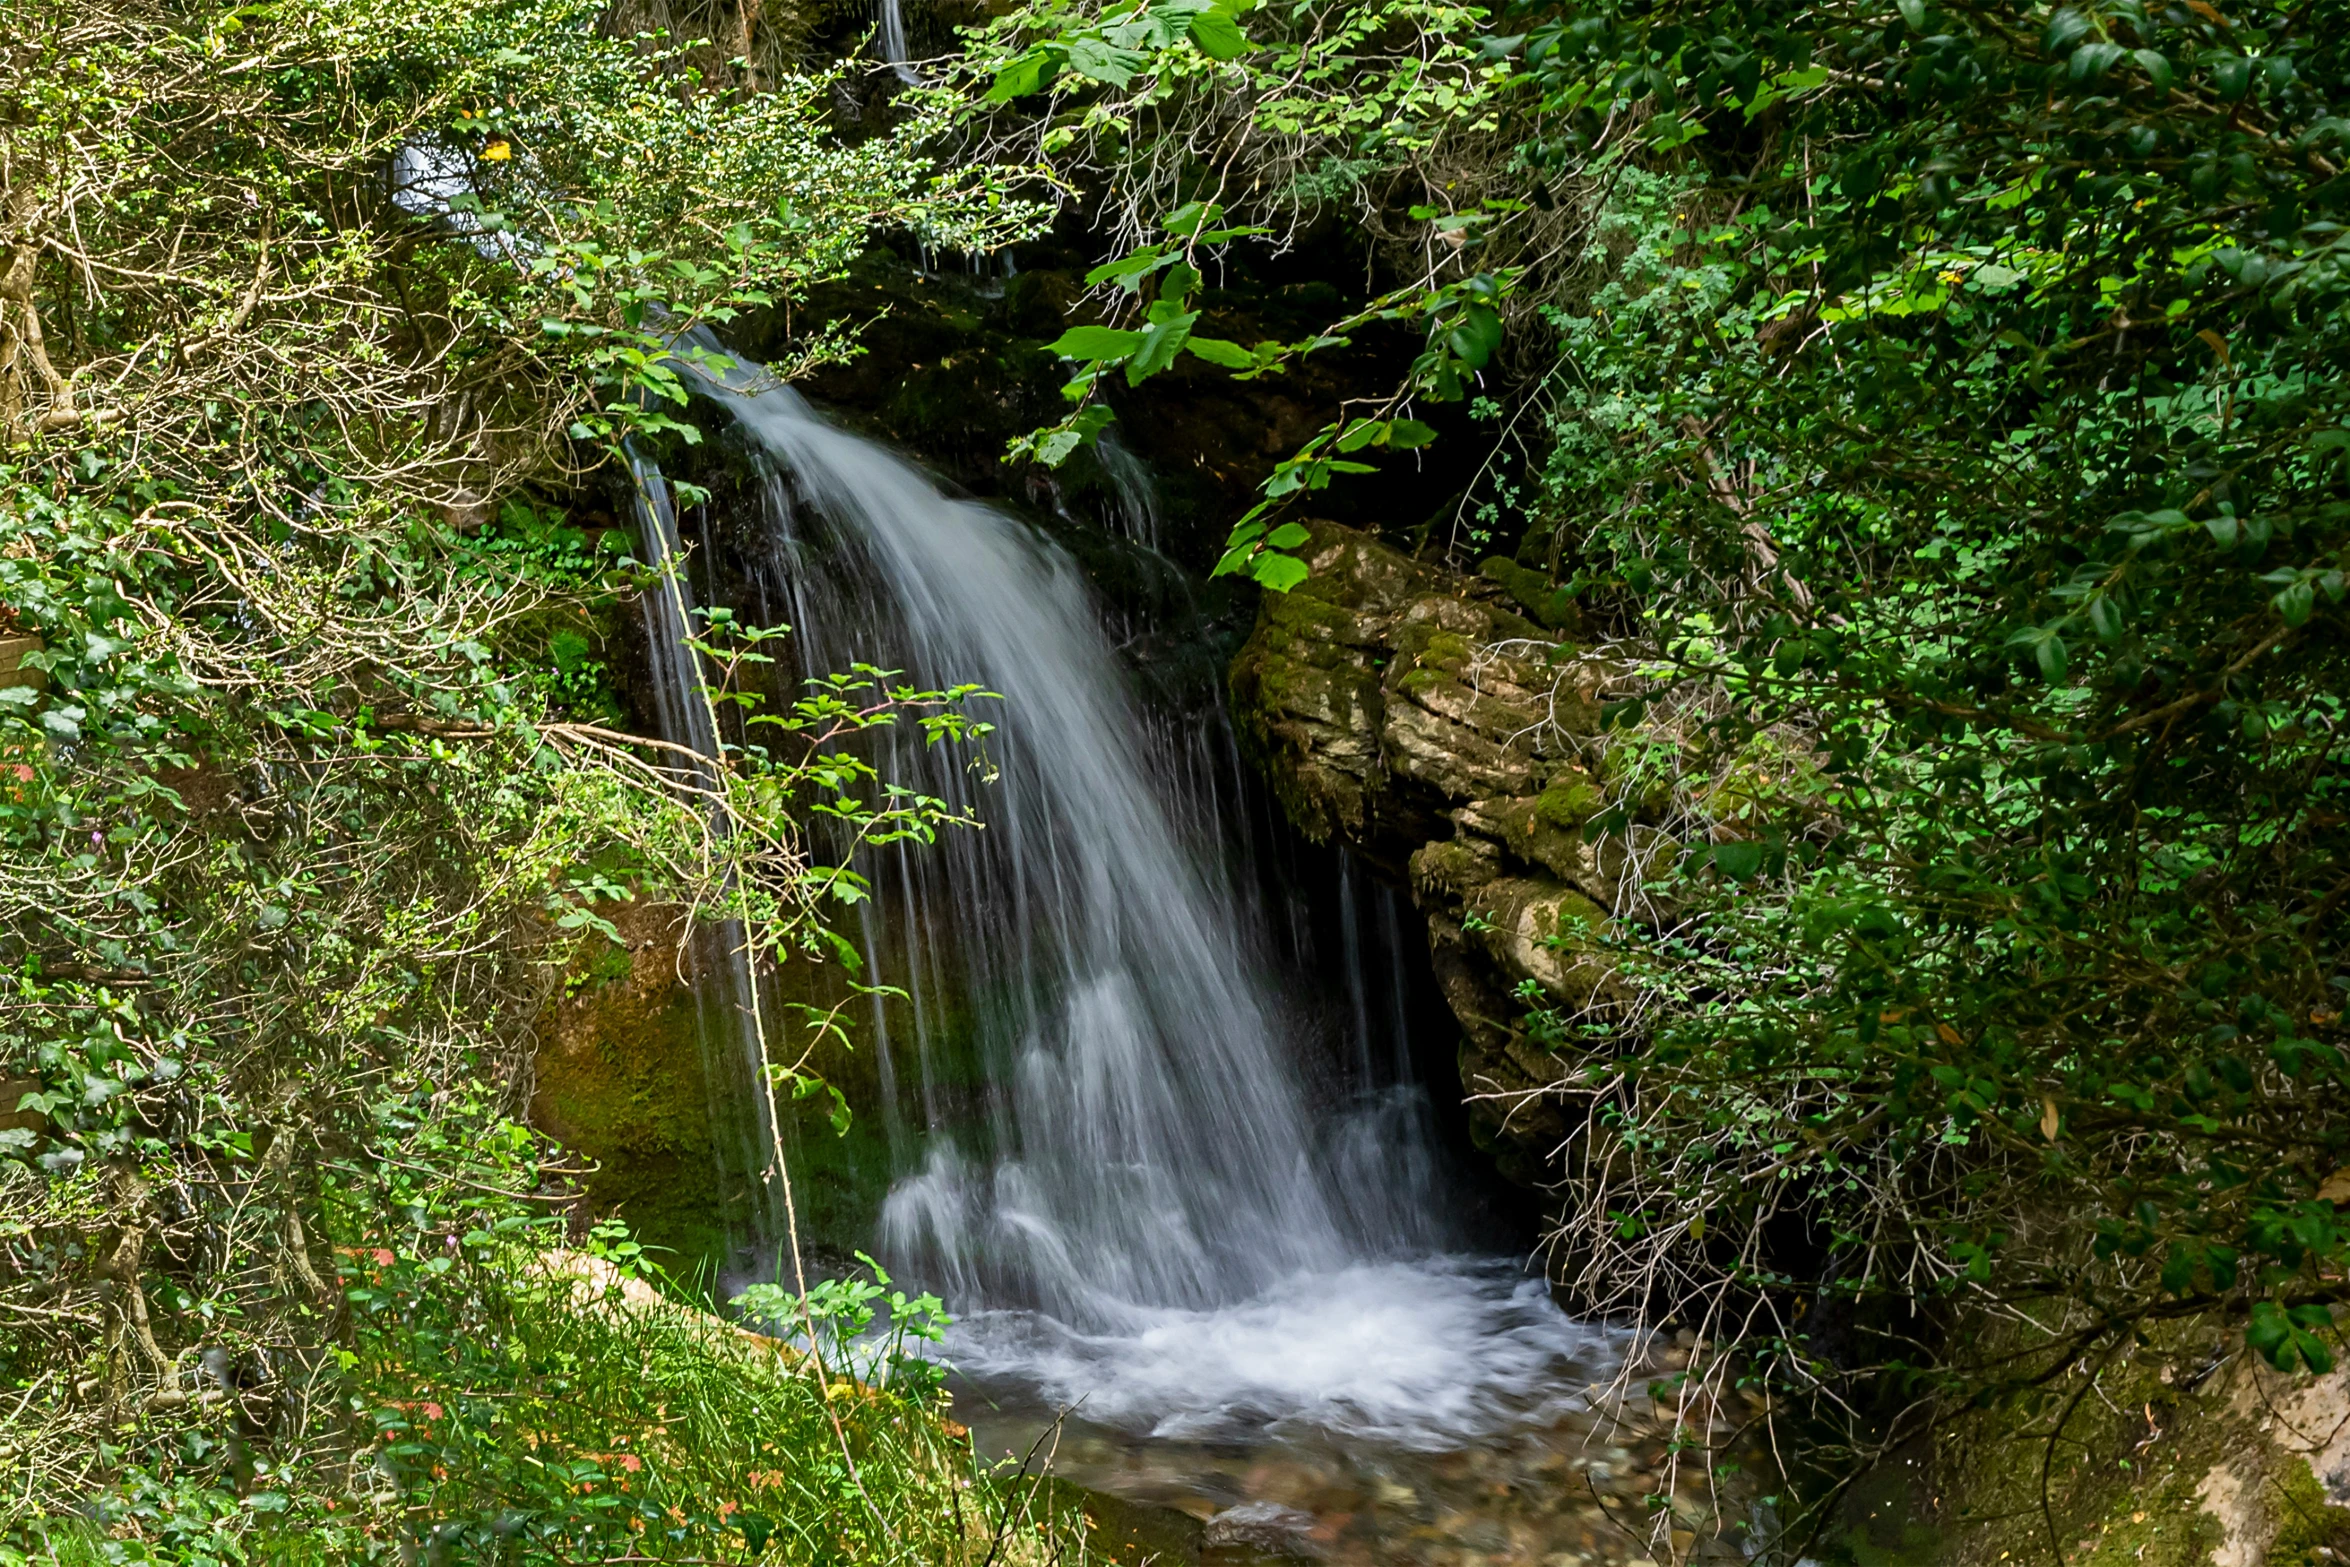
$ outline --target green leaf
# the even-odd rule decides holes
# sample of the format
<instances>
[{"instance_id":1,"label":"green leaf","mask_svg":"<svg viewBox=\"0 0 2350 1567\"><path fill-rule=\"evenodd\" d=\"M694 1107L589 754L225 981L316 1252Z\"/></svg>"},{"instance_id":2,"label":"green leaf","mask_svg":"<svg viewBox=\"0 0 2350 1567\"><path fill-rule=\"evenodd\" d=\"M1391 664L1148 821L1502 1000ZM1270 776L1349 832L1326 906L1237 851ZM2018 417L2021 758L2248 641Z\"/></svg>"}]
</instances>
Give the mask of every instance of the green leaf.
<instances>
[{"instance_id":1,"label":"green leaf","mask_svg":"<svg viewBox=\"0 0 2350 1567\"><path fill-rule=\"evenodd\" d=\"M2138 49L2131 56L2146 74L2153 90L2159 94L2167 94L2171 89L2173 82L2173 68L2168 58L2159 52L2151 49Z\"/></svg>"},{"instance_id":2,"label":"green leaf","mask_svg":"<svg viewBox=\"0 0 2350 1567\"><path fill-rule=\"evenodd\" d=\"M1766 845L1754 842L1734 841L1714 844L1711 850L1711 861L1721 873L1732 880L1745 880L1758 873L1764 864Z\"/></svg>"},{"instance_id":3,"label":"green leaf","mask_svg":"<svg viewBox=\"0 0 2350 1567\"><path fill-rule=\"evenodd\" d=\"M1444 339L1445 345L1453 354L1474 369L1483 369L1502 339L1502 328L1499 316L1490 306L1475 302L1453 318L1453 324Z\"/></svg>"},{"instance_id":4,"label":"green leaf","mask_svg":"<svg viewBox=\"0 0 2350 1567\"><path fill-rule=\"evenodd\" d=\"M2288 626L2298 628L2309 619L2314 607L2315 595L2313 585L2306 581L2299 581L2288 586L2274 596L2270 602Z\"/></svg>"},{"instance_id":5,"label":"green leaf","mask_svg":"<svg viewBox=\"0 0 2350 1567\"><path fill-rule=\"evenodd\" d=\"M1426 446L1436 439L1436 431L1424 423L1400 418L1389 425L1385 445L1392 450L1411 450Z\"/></svg>"},{"instance_id":6,"label":"green leaf","mask_svg":"<svg viewBox=\"0 0 2350 1567\"><path fill-rule=\"evenodd\" d=\"M1270 591L1286 593L1310 577L1310 570L1304 562L1290 555L1267 552L1257 556L1250 569L1253 578Z\"/></svg>"},{"instance_id":7,"label":"green leaf","mask_svg":"<svg viewBox=\"0 0 2350 1567\"><path fill-rule=\"evenodd\" d=\"M2120 46L2109 42L2097 41L2080 44L2072 53L2068 66L2069 78L2076 82L2097 83L2126 52Z\"/></svg>"},{"instance_id":8,"label":"green leaf","mask_svg":"<svg viewBox=\"0 0 2350 1567\"><path fill-rule=\"evenodd\" d=\"M1070 328L1048 346L1046 350L1067 359L1103 362L1125 359L1143 344L1144 333L1090 325Z\"/></svg>"},{"instance_id":9,"label":"green leaf","mask_svg":"<svg viewBox=\"0 0 2350 1567\"><path fill-rule=\"evenodd\" d=\"M1036 460L1048 468L1057 467L1080 447L1092 441L1114 419L1114 410L1096 403L1076 413L1060 427L1036 439L1033 450Z\"/></svg>"},{"instance_id":10,"label":"green leaf","mask_svg":"<svg viewBox=\"0 0 2350 1567\"><path fill-rule=\"evenodd\" d=\"M1222 215L1222 208L1217 204L1192 201L1182 205L1162 219L1162 226L1168 232L1181 236L1193 236L1217 220Z\"/></svg>"},{"instance_id":11,"label":"green leaf","mask_svg":"<svg viewBox=\"0 0 2350 1567\"><path fill-rule=\"evenodd\" d=\"M2052 685L2063 678L2067 667L2067 647L2062 637L2051 633L2039 640L2034 650L2035 660L2044 680Z\"/></svg>"},{"instance_id":12,"label":"green leaf","mask_svg":"<svg viewBox=\"0 0 2350 1567\"><path fill-rule=\"evenodd\" d=\"M1141 336L1140 346L1126 363L1126 378L1130 387L1167 368L1186 344L1192 325L1198 320L1198 312L1181 312L1154 321Z\"/></svg>"},{"instance_id":13,"label":"green leaf","mask_svg":"<svg viewBox=\"0 0 2350 1567\"><path fill-rule=\"evenodd\" d=\"M1038 92L1058 71L1061 57L1057 50L1039 47L1015 59L998 71L984 99L989 103L1003 103Z\"/></svg>"},{"instance_id":14,"label":"green leaf","mask_svg":"<svg viewBox=\"0 0 2350 1567\"><path fill-rule=\"evenodd\" d=\"M1186 339L1185 346L1189 352L1211 363L1227 368L1244 370L1254 367L1254 356L1246 349L1232 341L1194 336Z\"/></svg>"},{"instance_id":15,"label":"green leaf","mask_svg":"<svg viewBox=\"0 0 2350 1567\"><path fill-rule=\"evenodd\" d=\"M1104 41L1078 36L1067 41L1067 65L1081 75L1119 89L1127 87L1147 62L1147 56L1137 51L1115 47Z\"/></svg>"},{"instance_id":16,"label":"green leaf","mask_svg":"<svg viewBox=\"0 0 2350 1567\"><path fill-rule=\"evenodd\" d=\"M1234 59L1248 51L1251 46L1249 39L1230 17L1216 11L1207 11L1192 17L1189 30L1192 41L1210 58L1221 61Z\"/></svg>"},{"instance_id":17,"label":"green leaf","mask_svg":"<svg viewBox=\"0 0 2350 1567\"><path fill-rule=\"evenodd\" d=\"M1270 548L1285 550L1294 549L1310 541L1311 534L1303 525L1293 522L1288 522L1275 529L1265 540Z\"/></svg>"},{"instance_id":18,"label":"green leaf","mask_svg":"<svg viewBox=\"0 0 2350 1567\"><path fill-rule=\"evenodd\" d=\"M1341 434L1335 444L1335 449L1340 452L1352 452L1371 444L1383 434L1386 428L1383 422L1370 420L1357 420L1348 426Z\"/></svg>"},{"instance_id":19,"label":"green leaf","mask_svg":"<svg viewBox=\"0 0 2350 1567\"><path fill-rule=\"evenodd\" d=\"M1096 286L1107 281L1120 281L1129 293L1135 291L1140 278L1165 266L1175 258L1158 246L1143 247L1126 257L1093 268L1084 276L1088 286Z\"/></svg>"}]
</instances>

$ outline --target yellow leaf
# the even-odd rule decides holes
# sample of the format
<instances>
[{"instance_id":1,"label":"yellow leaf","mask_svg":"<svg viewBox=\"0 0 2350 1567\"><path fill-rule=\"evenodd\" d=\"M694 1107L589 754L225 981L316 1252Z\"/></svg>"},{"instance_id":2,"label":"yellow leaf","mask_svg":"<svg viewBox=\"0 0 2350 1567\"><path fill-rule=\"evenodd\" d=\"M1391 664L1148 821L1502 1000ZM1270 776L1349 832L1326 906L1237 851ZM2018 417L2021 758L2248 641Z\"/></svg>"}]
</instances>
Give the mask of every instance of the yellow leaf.
<instances>
[{"instance_id":1,"label":"yellow leaf","mask_svg":"<svg viewBox=\"0 0 2350 1567\"><path fill-rule=\"evenodd\" d=\"M490 142L479 155L483 161L507 161L512 157L510 144L503 140Z\"/></svg>"}]
</instances>

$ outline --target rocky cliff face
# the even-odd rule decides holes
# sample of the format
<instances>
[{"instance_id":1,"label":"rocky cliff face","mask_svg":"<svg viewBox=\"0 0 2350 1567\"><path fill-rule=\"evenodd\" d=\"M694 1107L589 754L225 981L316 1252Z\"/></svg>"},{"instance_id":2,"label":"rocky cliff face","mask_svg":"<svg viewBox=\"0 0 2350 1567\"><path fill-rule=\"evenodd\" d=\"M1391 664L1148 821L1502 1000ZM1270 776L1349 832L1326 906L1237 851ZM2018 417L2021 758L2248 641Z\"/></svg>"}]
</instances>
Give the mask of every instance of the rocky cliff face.
<instances>
[{"instance_id":1,"label":"rocky cliff face","mask_svg":"<svg viewBox=\"0 0 2350 1567\"><path fill-rule=\"evenodd\" d=\"M1505 583L1430 568L1365 534L1331 523L1312 523L1311 579L1288 595L1269 595L1230 675L1238 712L1292 821L1317 841L1338 838L1411 887L1427 921L1436 970L1463 1031L1460 1068L1477 1136L1512 1180L1538 1185L1575 1129L1553 1087L1565 1072L1555 1020L1602 1018L1631 999L1602 943L1614 922L1657 917L1643 884L1670 843L1649 820L1636 750L1602 732L1602 704L1618 666L1526 618Z\"/></svg>"}]
</instances>

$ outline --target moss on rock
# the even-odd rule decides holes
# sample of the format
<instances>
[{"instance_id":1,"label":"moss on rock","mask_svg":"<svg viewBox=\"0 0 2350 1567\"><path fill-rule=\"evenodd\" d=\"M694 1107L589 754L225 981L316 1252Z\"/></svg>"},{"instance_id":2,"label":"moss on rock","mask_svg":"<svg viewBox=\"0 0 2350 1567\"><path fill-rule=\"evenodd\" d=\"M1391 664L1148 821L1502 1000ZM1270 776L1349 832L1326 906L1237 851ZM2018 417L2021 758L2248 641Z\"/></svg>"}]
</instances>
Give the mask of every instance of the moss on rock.
<instances>
[{"instance_id":1,"label":"moss on rock","mask_svg":"<svg viewBox=\"0 0 2350 1567\"><path fill-rule=\"evenodd\" d=\"M562 995L542 1017L531 1118L541 1128L594 1163L584 1182L588 1200L598 1214L619 1214L646 1243L665 1249L664 1264L688 1272L725 1261L727 1241L717 1148L713 1142L697 1009L678 967L685 913L672 905L624 907L616 921L619 939L588 942L576 957Z\"/></svg>"}]
</instances>

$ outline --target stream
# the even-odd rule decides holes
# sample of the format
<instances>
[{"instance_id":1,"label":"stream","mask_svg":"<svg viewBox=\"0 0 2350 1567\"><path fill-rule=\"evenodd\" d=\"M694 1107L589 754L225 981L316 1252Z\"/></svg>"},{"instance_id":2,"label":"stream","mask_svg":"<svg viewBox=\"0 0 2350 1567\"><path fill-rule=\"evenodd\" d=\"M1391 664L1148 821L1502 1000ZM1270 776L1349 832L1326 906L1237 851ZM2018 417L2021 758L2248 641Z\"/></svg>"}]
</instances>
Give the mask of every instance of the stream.
<instances>
[{"instance_id":1,"label":"stream","mask_svg":"<svg viewBox=\"0 0 2350 1567\"><path fill-rule=\"evenodd\" d=\"M1652 1418L1601 1391L1620 1370L1619 1339L1556 1308L1537 1268L1501 1249L1416 1073L1402 946L1411 915L1342 860L1310 890L1337 942L1299 937L1300 908L1275 907L1248 833L1234 829L1250 791L1218 705L1171 716L1146 704L1115 625L1069 552L1010 514L955 496L888 448L830 424L794 392L744 362L703 384L731 413L757 473L767 568L759 579L805 670L881 665L924 687L975 681L996 694L983 760L899 731L878 759L884 776L971 811L985 827L879 853L862 936L871 982L904 991L861 1024L879 1079L892 1177L868 1248L898 1276L946 1299L957 1411L986 1453L1039 1462L1080 1485L1200 1519L1204 1546L1233 1559L1548 1563L1645 1559L1643 1504L1663 1441ZM1139 463L1114 453L1138 533L1156 506ZM657 545L679 544L658 476L644 475ZM682 596L657 617L655 640L684 624Z\"/></svg>"}]
</instances>

